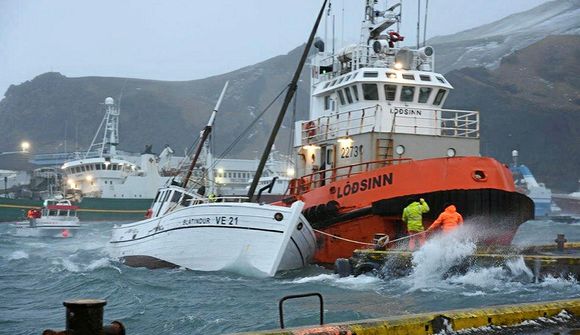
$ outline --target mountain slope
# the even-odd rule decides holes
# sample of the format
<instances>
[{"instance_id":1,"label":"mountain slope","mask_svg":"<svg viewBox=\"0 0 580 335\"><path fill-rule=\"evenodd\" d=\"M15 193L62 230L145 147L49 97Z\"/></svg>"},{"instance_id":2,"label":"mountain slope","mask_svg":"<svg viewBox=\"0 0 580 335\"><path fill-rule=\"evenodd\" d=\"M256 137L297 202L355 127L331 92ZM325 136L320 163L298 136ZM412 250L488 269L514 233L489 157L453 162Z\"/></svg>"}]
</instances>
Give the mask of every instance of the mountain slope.
<instances>
[{"instance_id":1,"label":"mountain slope","mask_svg":"<svg viewBox=\"0 0 580 335\"><path fill-rule=\"evenodd\" d=\"M450 35L435 37L426 42L435 48L436 54L436 71L444 73L457 69L468 67L488 66L493 67L498 65L500 59L516 50L524 48L550 35L580 35L580 0L554 0L523 12L514 14L492 23Z\"/></svg>"},{"instance_id":2,"label":"mountain slope","mask_svg":"<svg viewBox=\"0 0 580 335\"><path fill-rule=\"evenodd\" d=\"M445 107L480 110L482 154L495 157L504 162L510 162L512 149L520 150L520 162L529 166L538 179L551 187L570 192L575 190L577 181L580 177L580 79L580 66L577 61L580 56L580 36L553 36L538 42L503 59L498 69L472 68L449 72L447 78L455 87Z\"/></svg>"},{"instance_id":3,"label":"mountain slope","mask_svg":"<svg viewBox=\"0 0 580 335\"><path fill-rule=\"evenodd\" d=\"M216 120L215 128L216 152L220 152L238 136L276 95L288 85L303 47L298 47L287 55L275 57L264 62L222 75L200 80L177 82L98 77L68 78L58 73L46 73L20 85L9 87L0 106L0 151L12 151L22 139L29 139L33 144L36 152L63 152L66 140L69 152L75 148L87 148L104 114L101 104L108 95L116 99L122 94L120 124L120 149L139 152L146 144L154 144L159 152L162 145L169 144L180 152L191 145L209 118L210 113L225 82L231 81ZM283 95L254 128L252 142L263 143L269 134L271 125L281 106ZM247 135L233 151L233 155L254 155L263 149L256 145L247 146L250 142ZM308 100L308 85L299 85L297 108L304 118ZM279 146L287 146L290 128L286 127L281 132Z\"/></svg>"}]
</instances>

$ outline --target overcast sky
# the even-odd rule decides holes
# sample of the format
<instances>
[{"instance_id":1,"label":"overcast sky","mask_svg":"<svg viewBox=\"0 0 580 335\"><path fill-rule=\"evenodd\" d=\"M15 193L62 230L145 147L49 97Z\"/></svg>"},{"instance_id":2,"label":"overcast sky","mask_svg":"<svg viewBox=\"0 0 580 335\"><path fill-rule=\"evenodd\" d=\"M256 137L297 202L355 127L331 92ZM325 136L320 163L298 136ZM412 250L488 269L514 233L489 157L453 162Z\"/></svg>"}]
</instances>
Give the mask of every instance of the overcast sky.
<instances>
[{"instance_id":1,"label":"overcast sky","mask_svg":"<svg viewBox=\"0 0 580 335\"><path fill-rule=\"evenodd\" d=\"M110 76L170 80L186 80L202 78L227 72L286 53L305 41L314 21L322 0L97 0L90 1L68 0L0 0L0 98L10 84L19 84L44 72L56 71L70 77L87 76ZM548 0L430 0L427 37L453 33L497 20L510 14L532 8ZM357 40L363 12L363 0L333 0L332 5L335 18L337 47L344 43ZM417 0L403 0L403 26L400 33L407 36L408 43L414 43L416 34ZM324 37L324 22L319 30L319 36ZM330 37L330 19L327 30Z\"/></svg>"}]
</instances>

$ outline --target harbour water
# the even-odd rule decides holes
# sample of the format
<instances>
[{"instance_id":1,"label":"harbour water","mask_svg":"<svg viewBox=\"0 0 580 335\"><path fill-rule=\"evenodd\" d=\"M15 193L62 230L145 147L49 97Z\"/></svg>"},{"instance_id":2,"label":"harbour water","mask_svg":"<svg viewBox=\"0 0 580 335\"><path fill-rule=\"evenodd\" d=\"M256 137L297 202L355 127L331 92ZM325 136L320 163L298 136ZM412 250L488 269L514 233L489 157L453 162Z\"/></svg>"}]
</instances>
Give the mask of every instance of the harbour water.
<instances>
[{"instance_id":1,"label":"harbour water","mask_svg":"<svg viewBox=\"0 0 580 335\"><path fill-rule=\"evenodd\" d=\"M73 239L20 238L12 236L9 224L0 225L0 334L40 334L43 329L65 329L64 300L79 298L106 298L105 321L121 320L131 334L217 334L278 328L278 300L286 295L319 291L324 296L325 323L451 309L580 297L580 284L572 278L544 278L540 283L534 283L531 273L521 262L515 261L504 266L471 269L464 274L446 274L447 270L462 255L470 254L473 248L468 239L453 242L443 239L434 239L414 255L415 267L411 275L401 278L381 278L367 276L340 278L331 271L315 266L265 279L226 273L204 273L179 269L165 270L149 270L141 268L130 268L109 259L106 247L113 223L86 223ZM532 221L521 227L515 240L518 244L535 243L551 243L557 233L564 233L569 241L580 241L580 222ZM314 298L285 303L286 326L314 324L318 322L318 302ZM227 251L228 245L215 245Z\"/></svg>"}]
</instances>

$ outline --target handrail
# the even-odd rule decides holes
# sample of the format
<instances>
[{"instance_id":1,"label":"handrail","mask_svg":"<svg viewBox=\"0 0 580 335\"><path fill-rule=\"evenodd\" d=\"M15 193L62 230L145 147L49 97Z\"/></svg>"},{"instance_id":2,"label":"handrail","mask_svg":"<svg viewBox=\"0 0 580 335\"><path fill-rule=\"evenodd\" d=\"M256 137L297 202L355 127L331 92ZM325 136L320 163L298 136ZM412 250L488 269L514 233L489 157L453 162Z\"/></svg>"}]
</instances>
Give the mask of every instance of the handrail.
<instances>
[{"instance_id":1,"label":"handrail","mask_svg":"<svg viewBox=\"0 0 580 335\"><path fill-rule=\"evenodd\" d=\"M387 159L370 161L348 165L338 167L319 171L291 180L288 187L289 193L291 195L297 195L302 194L312 189L320 187L328 181L333 182L343 178L347 179L354 175L369 171L371 166L377 164L389 165L412 161L412 158L393 158ZM365 167L359 171L353 171L353 169L360 166L360 167ZM339 170L349 170L344 174L339 174ZM320 186L316 185L317 182Z\"/></svg>"},{"instance_id":2,"label":"handrail","mask_svg":"<svg viewBox=\"0 0 580 335\"><path fill-rule=\"evenodd\" d=\"M359 133L374 132L417 134L449 137L472 138L479 138L479 111L467 111L433 108L425 108L392 106L386 108L380 104L375 106L345 111L330 115L325 115L315 119L302 122L301 141L302 145L337 137L354 135ZM399 113L397 108L409 109L413 111L429 112L430 116L416 115L407 115ZM388 124L381 124L387 121L392 118Z\"/></svg>"},{"instance_id":3,"label":"handrail","mask_svg":"<svg viewBox=\"0 0 580 335\"><path fill-rule=\"evenodd\" d=\"M315 296L319 298L320 308L320 325L324 325L324 304L322 294L314 292L316 293L310 293L291 295L285 296L279 300L279 317L281 330L285 328L284 321L284 317L283 304L286 300L293 299Z\"/></svg>"}]
</instances>

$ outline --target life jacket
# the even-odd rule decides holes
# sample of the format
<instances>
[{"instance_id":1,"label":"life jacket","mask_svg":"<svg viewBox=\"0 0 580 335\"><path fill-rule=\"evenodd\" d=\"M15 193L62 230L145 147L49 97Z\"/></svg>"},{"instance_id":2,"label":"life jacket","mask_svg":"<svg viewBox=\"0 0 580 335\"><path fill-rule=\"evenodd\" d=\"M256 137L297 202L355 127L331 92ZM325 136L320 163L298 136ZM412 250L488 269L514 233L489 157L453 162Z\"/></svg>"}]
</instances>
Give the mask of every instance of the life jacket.
<instances>
[{"instance_id":1,"label":"life jacket","mask_svg":"<svg viewBox=\"0 0 580 335\"><path fill-rule=\"evenodd\" d=\"M461 215L456 211L456 207L454 205L450 205L445 209L433 223L429 229L435 229L441 227L444 232L449 232L453 230L463 223L463 219Z\"/></svg>"},{"instance_id":2,"label":"life jacket","mask_svg":"<svg viewBox=\"0 0 580 335\"><path fill-rule=\"evenodd\" d=\"M402 220L407 223L407 229L410 231L423 231L424 229L422 222L422 214L428 212L429 208L426 202L413 202L406 207L403 212Z\"/></svg>"}]
</instances>

